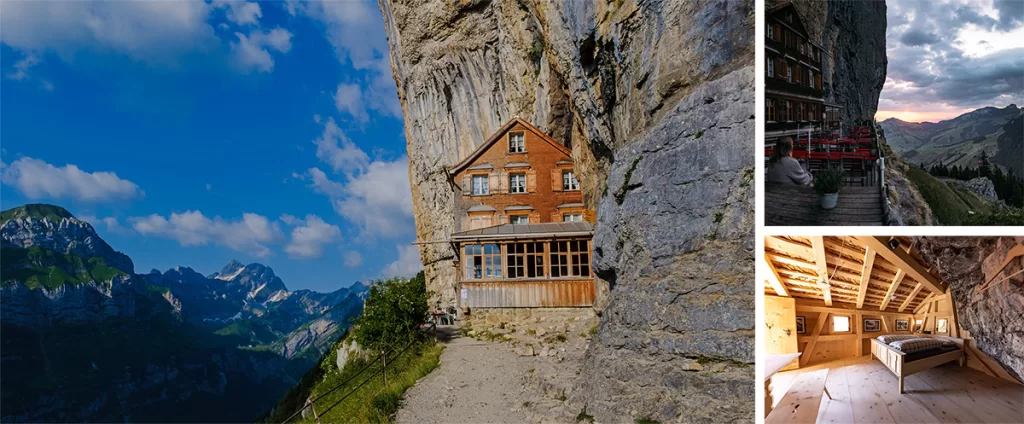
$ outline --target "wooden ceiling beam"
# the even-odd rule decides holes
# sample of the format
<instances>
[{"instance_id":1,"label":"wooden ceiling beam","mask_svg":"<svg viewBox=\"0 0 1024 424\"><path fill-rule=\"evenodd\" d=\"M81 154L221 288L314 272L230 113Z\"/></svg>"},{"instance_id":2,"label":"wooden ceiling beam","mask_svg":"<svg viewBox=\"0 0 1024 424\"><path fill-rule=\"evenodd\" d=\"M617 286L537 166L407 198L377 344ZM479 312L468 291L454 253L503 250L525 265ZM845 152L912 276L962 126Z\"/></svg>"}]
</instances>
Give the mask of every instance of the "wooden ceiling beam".
<instances>
[{"instance_id":1,"label":"wooden ceiling beam","mask_svg":"<svg viewBox=\"0 0 1024 424\"><path fill-rule=\"evenodd\" d=\"M888 290L885 296L882 301L880 308L880 310L885 310L891 300L894 293L901 283L905 275L905 274L901 268L897 273L894 279L890 285Z\"/></svg>"},{"instance_id":2,"label":"wooden ceiling beam","mask_svg":"<svg viewBox=\"0 0 1024 424\"><path fill-rule=\"evenodd\" d=\"M901 305L898 310L899 312L903 312L910 304L916 297L921 290L923 286L921 283L918 283L913 290L907 297Z\"/></svg>"},{"instance_id":3,"label":"wooden ceiling beam","mask_svg":"<svg viewBox=\"0 0 1024 424\"><path fill-rule=\"evenodd\" d=\"M875 250L880 255L916 281L924 285L930 292L940 294L945 292L945 284L940 281L929 272L926 267L912 257L912 255L901 249L890 249L888 245L888 239L883 237L869 236L858 236L857 238L862 244Z\"/></svg>"},{"instance_id":4,"label":"wooden ceiling beam","mask_svg":"<svg viewBox=\"0 0 1024 424\"><path fill-rule=\"evenodd\" d=\"M914 314L919 314L924 308L927 305L931 302L935 296L935 294L933 293L929 293L914 310Z\"/></svg>"},{"instance_id":5,"label":"wooden ceiling beam","mask_svg":"<svg viewBox=\"0 0 1024 424\"><path fill-rule=\"evenodd\" d=\"M858 296L857 301L857 307L862 308L869 284L874 261L875 253L870 247L865 249L865 253L863 261L863 267L861 272L861 276Z\"/></svg>"},{"instance_id":6,"label":"wooden ceiling beam","mask_svg":"<svg viewBox=\"0 0 1024 424\"><path fill-rule=\"evenodd\" d=\"M777 251L787 253L791 256L809 259L813 259L813 249L809 246L779 237L767 236L765 238L765 247Z\"/></svg>"},{"instance_id":7,"label":"wooden ceiling beam","mask_svg":"<svg viewBox=\"0 0 1024 424\"><path fill-rule=\"evenodd\" d=\"M765 252L764 259L770 270L771 274L768 280L772 287L775 291L778 296L788 297L789 295L786 289L778 272L773 263Z\"/></svg>"},{"instance_id":8,"label":"wooden ceiling beam","mask_svg":"<svg viewBox=\"0 0 1024 424\"><path fill-rule=\"evenodd\" d=\"M832 305L831 290L827 267L827 262L825 254L825 250L823 236L811 236L810 238L815 262L823 297L827 307Z\"/></svg>"}]
</instances>

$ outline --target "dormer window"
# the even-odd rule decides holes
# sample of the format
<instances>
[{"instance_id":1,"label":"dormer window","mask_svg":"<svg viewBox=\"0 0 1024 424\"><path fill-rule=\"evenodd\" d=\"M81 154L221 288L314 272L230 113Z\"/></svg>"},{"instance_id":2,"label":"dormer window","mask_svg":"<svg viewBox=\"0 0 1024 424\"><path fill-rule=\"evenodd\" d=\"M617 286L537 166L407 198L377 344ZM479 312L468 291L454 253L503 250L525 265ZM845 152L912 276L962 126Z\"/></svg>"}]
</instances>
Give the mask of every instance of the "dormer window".
<instances>
[{"instance_id":1,"label":"dormer window","mask_svg":"<svg viewBox=\"0 0 1024 424\"><path fill-rule=\"evenodd\" d=\"M473 195L485 195L489 194L489 186L488 188L489 177L486 175L476 175L472 177L472 181Z\"/></svg>"},{"instance_id":2,"label":"dormer window","mask_svg":"<svg viewBox=\"0 0 1024 424\"><path fill-rule=\"evenodd\" d=\"M521 153L525 152L525 140L524 133L520 132L516 133L509 133L509 153Z\"/></svg>"},{"instance_id":3,"label":"dormer window","mask_svg":"<svg viewBox=\"0 0 1024 424\"><path fill-rule=\"evenodd\" d=\"M579 183L575 176L573 171L567 170L562 172L563 186L563 191L568 191L579 190Z\"/></svg>"}]
</instances>

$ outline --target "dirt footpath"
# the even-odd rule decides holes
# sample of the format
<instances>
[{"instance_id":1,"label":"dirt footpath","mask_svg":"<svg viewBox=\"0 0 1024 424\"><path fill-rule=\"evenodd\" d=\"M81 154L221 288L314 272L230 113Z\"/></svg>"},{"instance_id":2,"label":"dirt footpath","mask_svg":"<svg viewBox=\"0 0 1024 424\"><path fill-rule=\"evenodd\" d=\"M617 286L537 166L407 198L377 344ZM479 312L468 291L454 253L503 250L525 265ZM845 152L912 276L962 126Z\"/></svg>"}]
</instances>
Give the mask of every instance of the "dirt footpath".
<instances>
[{"instance_id":1,"label":"dirt footpath","mask_svg":"<svg viewBox=\"0 0 1024 424\"><path fill-rule=\"evenodd\" d=\"M512 342L484 341L468 337L454 337L447 345L441 356L439 367L418 382L406 392L396 418L397 423L513 423L536 422L573 422L579 411L571 411L563 404L581 367L586 344L581 340L561 344L551 347L558 353L547 356L519 356Z\"/></svg>"}]
</instances>

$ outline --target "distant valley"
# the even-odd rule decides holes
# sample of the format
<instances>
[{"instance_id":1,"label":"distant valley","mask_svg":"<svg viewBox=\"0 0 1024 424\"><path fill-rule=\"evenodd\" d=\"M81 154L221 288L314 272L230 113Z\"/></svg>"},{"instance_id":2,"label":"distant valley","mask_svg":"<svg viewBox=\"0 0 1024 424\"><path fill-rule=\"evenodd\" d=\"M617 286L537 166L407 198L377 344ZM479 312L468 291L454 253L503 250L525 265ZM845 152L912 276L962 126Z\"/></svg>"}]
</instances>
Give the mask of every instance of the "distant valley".
<instances>
[{"instance_id":1,"label":"distant valley","mask_svg":"<svg viewBox=\"0 0 1024 424\"><path fill-rule=\"evenodd\" d=\"M1 212L0 223L0 253L2 257L0 311L3 338L0 379L3 421L252 421L271 408L348 328L352 319L360 314L367 287L360 283L328 293L305 290L290 291L272 269L261 264L232 261L208 277L184 266L136 275L132 260L103 241L90 225L55 205L27 205Z\"/></svg>"},{"instance_id":2,"label":"distant valley","mask_svg":"<svg viewBox=\"0 0 1024 424\"><path fill-rule=\"evenodd\" d=\"M1024 110L1012 104L1004 108L986 107L937 123L926 122L918 123L907 122L894 118L887 119L879 123L884 130L887 143L908 162L928 167L941 163L947 166L977 167L981 151L985 151L991 162L1020 175L1024 174Z\"/></svg>"}]
</instances>

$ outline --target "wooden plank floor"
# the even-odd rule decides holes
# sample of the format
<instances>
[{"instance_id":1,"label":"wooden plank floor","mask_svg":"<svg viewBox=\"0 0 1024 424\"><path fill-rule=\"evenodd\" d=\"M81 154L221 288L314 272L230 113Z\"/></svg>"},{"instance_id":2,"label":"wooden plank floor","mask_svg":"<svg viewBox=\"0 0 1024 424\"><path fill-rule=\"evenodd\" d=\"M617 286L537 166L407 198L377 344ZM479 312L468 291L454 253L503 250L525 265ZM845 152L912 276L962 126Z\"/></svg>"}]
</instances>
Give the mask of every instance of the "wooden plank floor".
<instances>
[{"instance_id":1,"label":"wooden plank floor","mask_svg":"<svg viewBox=\"0 0 1024 424\"><path fill-rule=\"evenodd\" d=\"M765 225L870 225L881 226L883 221L883 210L879 187L845 186L841 189L836 209L828 210L820 208L820 196L815 193L812 187L780 184L766 184L765 189Z\"/></svg>"},{"instance_id":2,"label":"wooden plank floor","mask_svg":"<svg viewBox=\"0 0 1024 424\"><path fill-rule=\"evenodd\" d=\"M779 373L773 377L773 398L777 401L782 398L795 376L801 373L825 368L830 369L826 385L833 398L822 397L817 417L819 423L1024 423L1024 386L993 377L968 367L961 367L952 362L905 378L906 394L898 394L897 378L883 365L871 356L846 358Z\"/></svg>"}]
</instances>

